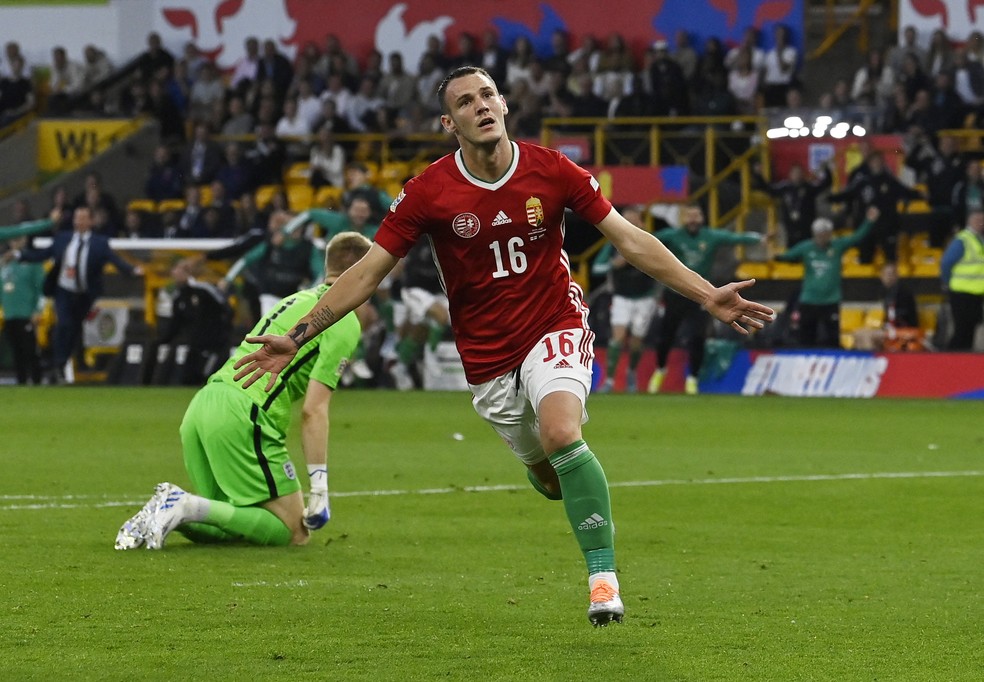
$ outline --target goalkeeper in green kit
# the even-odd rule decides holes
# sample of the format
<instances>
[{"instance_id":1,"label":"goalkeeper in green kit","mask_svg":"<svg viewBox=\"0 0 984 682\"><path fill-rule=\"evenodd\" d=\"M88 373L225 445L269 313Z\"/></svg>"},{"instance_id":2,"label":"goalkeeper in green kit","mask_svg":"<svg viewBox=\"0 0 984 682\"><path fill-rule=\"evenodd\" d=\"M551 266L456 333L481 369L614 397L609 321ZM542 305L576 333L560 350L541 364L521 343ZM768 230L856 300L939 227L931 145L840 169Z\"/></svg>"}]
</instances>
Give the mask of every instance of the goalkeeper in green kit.
<instances>
[{"instance_id":1,"label":"goalkeeper in green kit","mask_svg":"<svg viewBox=\"0 0 984 682\"><path fill-rule=\"evenodd\" d=\"M122 526L116 538L115 549L161 549L169 532L176 530L195 542L239 541L261 545L300 545L308 542L310 531L322 527L330 518L327 478L327 455L330 399L346 364L356 349L362 329L355 310L297 356L279 376L275 387L268 393L260 384L245 390L233 380L233 363L256 348L256 344L241 343L234 354L193 398L185 414L180 430L185 466L196 495L170 483L160 483L148 503ZM340 275L369 251L372 242L356 232L343 232L331 239L326 250L324 284L281 299L247 336L288 332ZM303 398L301 442L310 485L306 508L298 475L286 449L286 434L290 421L292 403Z\"/></svg>"}]
</instances>

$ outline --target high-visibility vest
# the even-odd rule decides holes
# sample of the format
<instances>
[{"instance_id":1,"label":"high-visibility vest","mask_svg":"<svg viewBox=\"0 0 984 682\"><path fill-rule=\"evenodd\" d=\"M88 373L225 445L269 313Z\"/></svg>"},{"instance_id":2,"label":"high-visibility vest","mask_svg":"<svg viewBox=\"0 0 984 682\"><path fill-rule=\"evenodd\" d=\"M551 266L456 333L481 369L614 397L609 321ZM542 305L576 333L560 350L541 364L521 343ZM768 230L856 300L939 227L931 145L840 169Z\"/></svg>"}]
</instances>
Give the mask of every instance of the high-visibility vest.
<instances>
[{"instance_id":1,"label":"high-visibility vest","mask_svg":"<svg viewBox=\"0 0 984 682\"><path fill-rule=\"evenodd\" d=\"M969 229L963 229L955 236L964 243L964 253L961 259L952 269L949 285L950 291L979 295L984 295L984 240Z\"/></svg>"}]
</instances>

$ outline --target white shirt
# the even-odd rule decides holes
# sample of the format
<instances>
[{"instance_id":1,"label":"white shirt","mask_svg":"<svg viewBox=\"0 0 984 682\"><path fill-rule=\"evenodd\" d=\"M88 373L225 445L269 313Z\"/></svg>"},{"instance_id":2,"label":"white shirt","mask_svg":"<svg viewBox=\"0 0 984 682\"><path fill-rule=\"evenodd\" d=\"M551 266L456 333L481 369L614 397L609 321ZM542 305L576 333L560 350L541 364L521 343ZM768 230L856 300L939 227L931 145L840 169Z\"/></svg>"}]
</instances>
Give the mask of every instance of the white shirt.
<instances>
[{"instance_id":1,"label":"white shirt","mask_svg":"<svg viewBox=\"0 0 984 682\"><path fill-rule=\"evenodd\" d=\"M795 75L797 66L798 52L795 47L787 46L782 50L782 61L791 65L788 71L783 71L780 66L780 56L775 47L766 53L764 64L764 82L768 85L786 85L790 83Z\"/></svg>"},{"instance_id":2,"label":"white shirt","mask_svg":"<svg viewBox=\"0 0 984 682\"><path fill-rule=\"evenodd\" d=\"M58 285L65 290L76 293L84 292L89 288L86 279L86 269L89 253L90 234L75 233L69 243L64 254L58 280Z\"/></svg>"}]
</instances>

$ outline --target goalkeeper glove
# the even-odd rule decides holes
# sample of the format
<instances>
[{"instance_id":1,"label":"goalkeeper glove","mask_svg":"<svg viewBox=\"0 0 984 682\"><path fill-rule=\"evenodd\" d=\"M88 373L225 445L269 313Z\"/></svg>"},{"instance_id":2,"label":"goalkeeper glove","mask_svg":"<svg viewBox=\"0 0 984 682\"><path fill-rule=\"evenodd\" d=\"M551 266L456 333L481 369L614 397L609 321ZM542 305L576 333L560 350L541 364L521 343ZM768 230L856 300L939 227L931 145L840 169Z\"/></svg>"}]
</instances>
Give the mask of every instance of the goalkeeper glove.
<instances>
[{"instance_id":1,"label":"goalkeeper glove","mask_svg":"<svg viewBox=\"0 0 984 682\"><path fill-rule=\"evenodd\" d=\"M321 528L330 520L330 506L327 485L327 470L325 465L308 465L308 470L310 481L310 491L303 521L303 525L310 530L316 530Z\"/></svg>"}]
</instances>

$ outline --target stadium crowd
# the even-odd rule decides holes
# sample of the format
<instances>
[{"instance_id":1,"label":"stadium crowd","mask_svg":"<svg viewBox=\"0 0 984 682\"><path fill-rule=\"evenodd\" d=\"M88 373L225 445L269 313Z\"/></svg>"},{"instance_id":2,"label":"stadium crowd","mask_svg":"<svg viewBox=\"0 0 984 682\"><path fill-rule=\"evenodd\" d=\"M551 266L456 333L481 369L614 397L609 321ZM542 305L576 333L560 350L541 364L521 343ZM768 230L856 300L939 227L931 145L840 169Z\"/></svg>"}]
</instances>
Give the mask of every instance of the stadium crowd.
<instances>
[{"instance_id":1,"label":"stadium crowd","mask_svg":"<svg viewBox=\"0 0 984 682\"><path fill-rule=\"evenodd\" d=\"M154 32L147 37L146 49L128 64L116 67L99 47L88 45L78 60L54 45L46 81L36 83L16 41L7 42L0 63L0 126L36 109L58 116L150 116L159 123L160 139L146 174L143 197L117 197L91 172L81 195L70 198L62 187L52 192L51 205L62 218L53 230L71 230L71 208L89 207L95 233L111 237L234 238L234 245L217 255L236 263L222 288L232 290L238 284L258 318L262 293L281 291L284 263L297 270L292 286L317 281L320 273L310 268L310 245L350 228L371 237L400 184L417 170L408 163L398 167L398 175L382 178L378 165L366 161L367 148L343 138L350 133L377 133L397 141L415 133L439 133L437 86L450 68L475 63L488 70L509 100L508 132L515 137L537 136L545 117L598 117L771 114L782 117L799 111L824 112L835 121L864 121L871 131L906 135L906 161L922 187L918 191L900 184L875 151L867 155L840 192L826 197L849 205L838 224L858 228L868 207L877 205L881 215L861 244L862 262L895 262L899 218L895 206L899 199L925 199L930 207L930 246L941 249L984 203L980 163L938 131L977 125L984 111L984 36L976 32L964 45L956 45L940 30L923 50L914 29L906 29L898 46L871 50L856 71L837 79L830 91L810 94L801 79L802 57L784 26L777 26L767 50L757 29L749 28L736 46L711 37L698 47L684 31L637 54L618 33L605 39L554 32L548 52L537 53L527 38L503 47L492 28L479 37L463 32L453 47L433 37L418 64L404 64L401 54L373 51L360 61L335 34L302 46L291 61L273 40L246 39L244 57L224 73L190 42L175 56ZM757 184L778 199L787 247L812 237L818 199L830 189L829 176L813 182L799 168L787 179ZM412 314L414 330L378 347L392 348L388 362L402 382L417 381L423 339L442 339L447 323L427 308ZM285 190L290 174L301 168L308 206L297 206ZM379 297L384 310L399 300L399 280ZM408 323L398 313L379 316L390 331ZM10 223L31 219L25 203L20 202ZM302 212L303 222L291 219L309 206L324 212ZM416 269L414 283L428 279Z\"/></svg>"}]
</instances>

